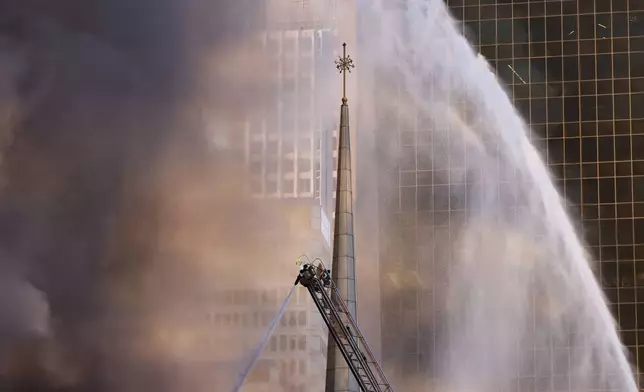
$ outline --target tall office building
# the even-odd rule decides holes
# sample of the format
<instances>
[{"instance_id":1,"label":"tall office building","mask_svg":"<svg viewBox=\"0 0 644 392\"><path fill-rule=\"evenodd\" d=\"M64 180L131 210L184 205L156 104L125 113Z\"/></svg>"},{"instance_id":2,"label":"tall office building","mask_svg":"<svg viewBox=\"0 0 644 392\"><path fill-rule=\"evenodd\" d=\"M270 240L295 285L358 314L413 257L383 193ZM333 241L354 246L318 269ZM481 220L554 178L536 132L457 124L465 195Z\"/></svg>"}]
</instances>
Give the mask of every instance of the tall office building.
<instances>
[{"instance_id":1,"label":"tall office building","mask_svg":"<svg viewBox=\"0 0 644 392\"><path fill-rule=\"evenodd\" d=\"M644 0L557 0L551 1L445 0L454 16L463 22L465 35L488 61L504 83L514 103L531 127L530 137L541 150L575 221L581 222L588 250L598 262L597 274L619 324L623 341L640 369L644 359L644 348L641 331L644 326L644 280L644 119L640 113L644 105ZM450 222L458 221L464 211L458 204L438 203L443 188L466 186L455 179L441 180L421 151L433 149L427 119L419 118L412 124L397 122L395 113L383 109L377 122L376 137L378 146L398 146L398 161L383 164L379 181L381 197L379 202L381 283L383 292L382 343L383 359L395 375L408 376L418 373L431 375L434 368L425 354L433 348L434 336L447 327L441 324L439 310L432 308L430 291L422 286L422 266L443 255L434 255L422 244L450 240ZM432 272L434 279L447 273L437 262ZM460 157L454 156L450 170L459 170ZM403 91L386 99L404 101Z\"/></svg>"},{"instance_id":2,"label":"tall office building","mask_svg":"<svg viewBox=\"0 0 644 392\"><path fill-rule=\"evenodd\" d=\"M622 338L639 369L643 360L644 351L640 337L644 324L642 316L644 296L643 266L644 250L644 119L639 113L644 105L644 0L595 1L573 0L495 4L491 1L480 3L449 0L452 12L475 32L477 46L506 84L516 106L531 126L531 138L541 148L574 220L580 221L588 250L598 263L596 272L620 327Z\"/></svg>"}]
</instances>

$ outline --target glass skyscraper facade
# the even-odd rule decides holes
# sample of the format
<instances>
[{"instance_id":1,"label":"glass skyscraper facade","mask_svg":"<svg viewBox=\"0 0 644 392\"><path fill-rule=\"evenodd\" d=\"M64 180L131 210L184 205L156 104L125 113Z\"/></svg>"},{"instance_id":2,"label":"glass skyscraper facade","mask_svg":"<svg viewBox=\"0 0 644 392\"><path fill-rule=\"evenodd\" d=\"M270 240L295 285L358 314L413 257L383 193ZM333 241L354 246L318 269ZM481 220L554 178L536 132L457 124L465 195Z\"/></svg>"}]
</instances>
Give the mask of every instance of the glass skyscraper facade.
<instances>
[{"instance_id":1,"label":"glass skyscraper facade","mask_svg":"<svg viewBox=\"0 0 644 392\"><path fill-rule=\"evenodd\" d=\"M618 322L624 342L638 367L644 356L644 281L644 0L595 1L582 0L506 2L485 0L478 2L447 0L452 11L473 34L473 42L505 83L513 101L531 127L531 139L541 150L574 219L579 222L589 252L598 263L596 272Z\"/></svg>"},{"instance_id":2,"label":"glass skyscraper facade","mask_svg":"<svg viewBox=\"0 0 644 392\"><path fill-rule=\"evenodd\" d=\"M588 251L597 262L596 273L619 325L622 338L639 369L644 365L644 194L644 0L555 0L551 1L489 0L445 0L453 15L462 22L464 34L487 60L530 127L530 138L542 153L574 221L578 222ZM421 277L431 274L435 286L447 272L446 263L431 263L439 258L448 259L449 255L436 255L431 244L449 240L453 224L461 219L465 208L449 198L450 188L467 186L464 181L445 178L435 171L424 152L442 148L433 144L428 119L418 118L413 125L397 122L394 114L383 111L376 130L376 146L398 145L398 161L383 163L379 185L382 196L379 201L380 243L379 253L382 291L382 344L383 360L395 375L406 376L421 373L431 376L434 367L426 353L432 351L437 338L449 328L433 305L435 291ZM450 171L458 171L463 157L456 154L450 161ZM404 99L393 95L389 100ZM451 151L461 151L452 145Z\"/></svg>"}]
</instances>

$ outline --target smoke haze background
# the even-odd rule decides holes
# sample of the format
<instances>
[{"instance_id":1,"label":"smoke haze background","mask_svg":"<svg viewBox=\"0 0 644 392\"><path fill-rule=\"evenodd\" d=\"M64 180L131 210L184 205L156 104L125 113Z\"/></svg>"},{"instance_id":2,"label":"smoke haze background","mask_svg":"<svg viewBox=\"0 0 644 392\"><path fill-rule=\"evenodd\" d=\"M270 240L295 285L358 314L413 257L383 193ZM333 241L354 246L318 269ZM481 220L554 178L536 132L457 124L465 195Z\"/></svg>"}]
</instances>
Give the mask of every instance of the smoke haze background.
<instances>
[{"instance_id":1,"label":"smoke haze background","mask_svg":"<svg viewBox=\"0 0 644 392\"><path fill-rule=\"evenodd\" d=\"M269 222L280 228L279 208L264 209L242 198L246 176L233 142L240 134L235 125L243 115L254 112L265 95L263 65L256 49L247 43L260 26L263 15L245 1L168 0L18 1L8 0L0 3L0 286L0 390L19 391L155 391L204 390L216 384L216 379L184 374L180 338L195 329L194 313L180 311L197 297L210 295L214 290L249 282L248 272L279 255L295 260L290 251L266 250L259 245L257 222ZM284 284L291 276L264 275L263 284Z\"/></svg>"},{"instance_id":2,"label":"smoke haze background","mask_svg":"<svg viewBox=\"0 0 644 392\"><path fill-rule=\"evenodd\" d=\"M283 259L289 267L305 246L294 239L287 247L263 247L260 230L283 230L286 218L275 205L265 208L242 197L247 178L233 140L241 134L236 124L277 93L266 89L267 72L259 49L249 42L262 25L262 10L248 0L62 0L58 1L6 0L0 3L0 321L0 390L58 392L203 391L235 381L235 368L225 380L209 374L213 368L191 371L189 358L200 356L189 343L192 335L208 336L211 331L200 319L199 300L218 290L256 283L260 287L287 286L294 278L272 261ZM580 368L568 372L581 386L609 384L621 390L631 390L627 378L596 381L583 378L599 368L595 361L622 366L612 324L597 287L579 263L583 278L559 268L561 286L520 285L531 278L547 280L556 260L580 260L581 254L566 254L565 249L580 249L575 237L555 230L541 245L541 253L532 251L533 236L551 228L540 192L521 183L499 196L497 171L474 172L478 191L469 193L463 187L433 198L441 202L467 202L471 216L453 229L453 236L425 238L425 248L437 253L436 265L445 267L448 253L458 251L449 286L435 284L433 311L450 317L457 334L440 335L435 351L427 352L447 389L501 390L518 371L511 340L538 346L566 328L594 322L597 345L581 352ZM365 32L355 70L372 78L349 103L363 112L354 135L391 125L376 115L396 109L400 124L413 124L419 111L431 120L438 131L434 150L426 152L435 167L454 182L468 173L450 170L450 159L456 159L462 145L468 145L468 168L496 168L499 163L516 164L526 179L541 171L526 164L541 165L527 148L523 127L497 83L457 33L440 0L414 1L408 12L397 8L398 2L384 0L359 11L370 14L358 28ZM565 294L593 292L597 299L577 321L563 317L543 318L545 334L507 325L523 325L534 309L524 306L533 289L548 292L541 309L578 307L582 299L572 296L563 304L557 301ZM359 189L375 189L376 173L392 169L398 153L392 149L360 154L358 172L372 171ZM242 340L216 339L210 347L244 356L244 350L258 341L260 333ZM513 221L496 204L497 196L518 199L522 221ZM375 98L368 88L377 84L380 96L393 96L401 82L408 91L403 102ZM482 140L490 136L506 142L504 151L487 150ZM403 384L412 390L426 390L428 378L422 375ZM370 293L368 281L359 279L361 300ZM335 84L315 93L336 98ZM432 276L448 280L446 268L436 268ZM373 76L374 69L385 70L391 80ZM394 245L401 254L411 249L406 243ZM548 191L549 202L559 205L558 196ZM368 263L357 254L359 269ZM431 320L420 320L427 329Z\"/></svg>"}]
</instances>

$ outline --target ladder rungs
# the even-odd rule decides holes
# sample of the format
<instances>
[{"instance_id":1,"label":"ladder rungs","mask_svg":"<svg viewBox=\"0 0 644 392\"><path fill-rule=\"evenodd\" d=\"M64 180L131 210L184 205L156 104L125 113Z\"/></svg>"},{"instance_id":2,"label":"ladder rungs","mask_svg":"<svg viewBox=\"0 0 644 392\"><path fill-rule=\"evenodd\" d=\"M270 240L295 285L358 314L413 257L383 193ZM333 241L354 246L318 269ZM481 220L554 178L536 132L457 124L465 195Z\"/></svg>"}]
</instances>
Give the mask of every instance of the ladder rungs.
<instances>
[{"instance_id":1,"label":"ladder rungs","mask_svg":"<svg viewBox=\"0 0 644 392\"><path fill-rule=\"evenodd\" d=\"M370 364L360 346L361 341L363 345L365 344L359 330L357 336L353 336L351 328L357 328L346 308L343 303L336 303L339 301L343 301L341 297L337 297L338 293L328 293L321 287L319 283L314 282L314 285L309 286L309 293L311 293L319 310L322 312L323 318L329 328L338 347L347 361L351 370L365 392L384 392L385 390L381 388L379 381Z\"/></svg>"}]
</instances>

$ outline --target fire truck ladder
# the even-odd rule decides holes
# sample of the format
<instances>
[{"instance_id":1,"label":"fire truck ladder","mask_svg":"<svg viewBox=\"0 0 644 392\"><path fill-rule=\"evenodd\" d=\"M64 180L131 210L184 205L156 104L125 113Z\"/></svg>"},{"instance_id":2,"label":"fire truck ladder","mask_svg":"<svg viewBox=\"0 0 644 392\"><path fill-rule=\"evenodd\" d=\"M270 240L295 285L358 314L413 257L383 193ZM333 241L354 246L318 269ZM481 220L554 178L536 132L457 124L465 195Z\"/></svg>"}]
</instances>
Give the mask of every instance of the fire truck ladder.
<instances>
[{"instance_id":1,"label":"fire truck ladder","mask_svg":"<svg viewBox=\"0 0 644 392\"><path fill-rule=\"evenodd\" d=\"M323 266L317 268L308 262L302 268L295 284L300 283L307 288L332 336L363 392L394 392L381 367L375 358L370 348L352 316L350 314L345 302L334 283L329 277L323 278L320 272L325 271Z\"/></svg>"}]
</instances>

